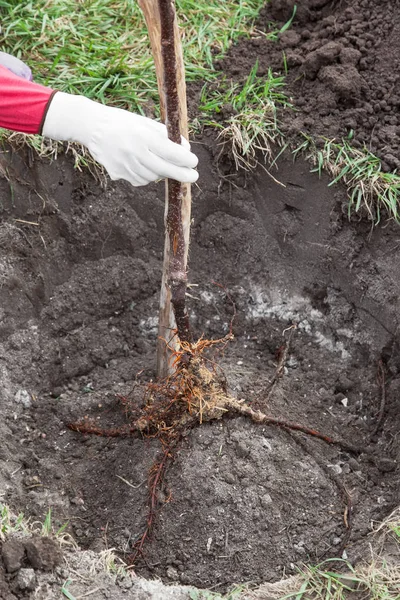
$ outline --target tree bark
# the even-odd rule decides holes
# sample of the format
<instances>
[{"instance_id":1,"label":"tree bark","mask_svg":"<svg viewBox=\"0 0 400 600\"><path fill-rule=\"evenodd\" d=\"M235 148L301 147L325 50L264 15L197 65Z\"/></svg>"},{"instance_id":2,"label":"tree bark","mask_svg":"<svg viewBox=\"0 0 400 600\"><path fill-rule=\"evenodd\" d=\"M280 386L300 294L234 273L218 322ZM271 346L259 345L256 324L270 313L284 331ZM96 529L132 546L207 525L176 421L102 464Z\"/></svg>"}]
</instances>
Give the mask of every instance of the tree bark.
<instances>
[{"instance_id":1,"label":"tree bark","mask_svg":"<svg viewBox=\"0 0 400 600\"><path fill-rule=\"evenodd\" d=\"M173 180L166 180L165 222L166 230L163 272L160 301L158 340L157 349L157 374L159 378L165 377L172 372L171 353L179 348L179 341L190 341L189 323L185 305L187 278L187 261L190 232L191 206L191 195L190 184L182 184ZM155 64L160 98L161 118L167 125L169 138L180 144L181 135L188 139L186 91L184 67L181 40L176 18L174 0L137 0L146 20Z\"/></svg>"}]
</instances>

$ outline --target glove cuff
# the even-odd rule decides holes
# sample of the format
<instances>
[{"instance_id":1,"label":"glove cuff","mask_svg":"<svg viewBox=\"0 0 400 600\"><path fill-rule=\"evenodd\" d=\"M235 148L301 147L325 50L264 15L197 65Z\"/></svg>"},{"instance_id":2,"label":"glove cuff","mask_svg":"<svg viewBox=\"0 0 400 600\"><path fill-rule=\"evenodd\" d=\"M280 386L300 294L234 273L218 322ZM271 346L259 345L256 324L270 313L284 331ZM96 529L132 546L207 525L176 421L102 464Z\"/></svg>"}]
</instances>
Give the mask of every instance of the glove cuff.
<instances>
[{"instance_id":1,"label":"glove cuff","mask_svg":"<svg viewBox=\"0 0 400 600\"><path fill-rule=\"evenodd\" d=\"M93 124L94 120L102 105L99 104L83 96L69 94L61 92L57 92L52 98L48 106L42 129L42 134L46 137L60 141L78 142L85 146L89 145L91 137L91 129L90 124Z\"/></svg>"}]
</instances>

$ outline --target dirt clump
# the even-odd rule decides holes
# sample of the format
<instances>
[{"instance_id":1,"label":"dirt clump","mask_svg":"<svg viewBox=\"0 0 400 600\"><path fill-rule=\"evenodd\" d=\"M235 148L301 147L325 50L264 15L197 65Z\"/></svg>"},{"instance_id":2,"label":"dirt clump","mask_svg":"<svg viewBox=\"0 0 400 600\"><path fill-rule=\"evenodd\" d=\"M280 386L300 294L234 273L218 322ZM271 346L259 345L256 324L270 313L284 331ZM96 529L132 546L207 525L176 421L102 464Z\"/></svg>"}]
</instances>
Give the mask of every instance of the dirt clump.
<instances>
[{"instance_id":1,"label":"dirt clump","mask_svg":"<svg viewBox=\"0 0 400 600\"><path fill-rule=\"evenodd\" d=\"M0 595L3 600L12 600L23 597L35 591L38 585L37 574L40 576L40 572L47 572L52 571L58 567L62 562L62 554L58 541L48 537L35 536L27 537L22 536L18 537L13 537L3 542L0 546Z\"/></svg>"}]
</instances>

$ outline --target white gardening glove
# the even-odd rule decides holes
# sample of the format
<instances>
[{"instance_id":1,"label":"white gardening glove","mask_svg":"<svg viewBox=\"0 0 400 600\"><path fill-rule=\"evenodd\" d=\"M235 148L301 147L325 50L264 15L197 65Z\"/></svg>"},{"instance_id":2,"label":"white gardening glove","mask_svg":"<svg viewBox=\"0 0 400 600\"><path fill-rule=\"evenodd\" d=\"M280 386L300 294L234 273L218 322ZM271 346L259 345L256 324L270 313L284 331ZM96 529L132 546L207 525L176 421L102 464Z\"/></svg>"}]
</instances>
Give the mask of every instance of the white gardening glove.
<instances>
[{"instance_id":1,"label":"white gardening glove","mask_svg":"<svg viewBox=\"0 0 400 600\"><path fill-rule=\"evenodd\" d=\"M5 67L17 76L32 82L32 73L30 68L23 62L19 59L9 54L0 51L0 65Z\"/></svg>"},{"instance_id":2,"label":"white gardening glove","mask_svg":"<svg viewBox=\"0 0 400 600\"><path fill-rule=\"evenodd\" d=\"M109 107L80 96L57 92L50 103L42 130L43 135L55 140L78 142L85 146L99 163L104 166L112 180L125 179L135 186L141 186L161 178L170 178L183 182L195 183L199 174L194 170L199 160L190 150L190 144L182 138L182 145L176 144L168 139L165 125L142 116L117 108Z\"/></svg>"}]
</instances>

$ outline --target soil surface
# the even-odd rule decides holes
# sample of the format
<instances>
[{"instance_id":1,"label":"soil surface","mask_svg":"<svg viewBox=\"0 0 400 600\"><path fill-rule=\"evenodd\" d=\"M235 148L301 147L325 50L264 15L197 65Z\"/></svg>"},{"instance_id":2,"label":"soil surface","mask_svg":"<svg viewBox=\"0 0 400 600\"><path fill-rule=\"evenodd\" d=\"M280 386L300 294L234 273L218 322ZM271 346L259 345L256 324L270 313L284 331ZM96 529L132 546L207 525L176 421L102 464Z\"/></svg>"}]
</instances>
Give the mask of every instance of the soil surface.
<instances>
[{"instance_id":1,"label":"soil surface","mask_svg":"<svg viewBox=\"0 0 400 600\"><path fill-rule=\"evenodd\" d=\"M216 360L225 372L231 393L272 415L308 425L361 446L361 455L353 455L315 440L305 439L307 450L290 434L272 427L257 426L240 417L202 426L188 434L168 471L155 530L137 567L137 572L201 586L227 586L230 582L276 580L302 562L336 555L346 533L343 496L328 471L339 475L355 503L352 530L346 553L352 560L361 555L371 521L383 518L398 502L398 392L400 384L397 335L399 307L400 251L397 226L390 224L371 231L369 224L348 222L343 216L344 190L328 190L326 181L308 173L308 166L282 157L278 175L287 188L277 185L262 169L246 179L239 174L233 184L219 179L207 146L212 140L203 139L196 149L200 156L201 186L195 190L193 236L190 268L192 323L197 334L217 338L227 334L235 303L234 340ZM6 180L1 180L3 202L1 307L2 440L0 469L2 500L41 520L51 505L56 523L67 522L81 546L99 550L109 545L128 558L146 523L148 471L162 451L157 440L137 438L117 439L80 435L65 426L88 414L109 428L125 420L117 395L130 393L137 379L148 382L153 373L162 244L162 186L133 191L122 183L103 190L86 176L75 173L66 159L58 161L57 168L9 154L1 157L13 179L13 195ZM288 327L296 323L284 375L266 402L266 395ZM385 367L385 417L379 433L373 437L384 391L379 380L379 360Z\"/></svg>"},{"instance_id":2,"label":"soil surface","mask_svg":"<svg viewBox=\"0 0 400 600\"><path fill-rule=\"evenodd\" d=\"M278 43L261 38L240 42L219 65L226 75L237 78L242 72L248 74L257 59L259 63L259 74L266 73L269 68L284 73L284 61L287 67L287 91L298 112L285 111L281 116L283 132L292 136L302 132L331 139L352 136L352 144L357 147L366 147L382 160L382 169L388 171L400 168L400 17L398 2L394 0L305 0L299 3L292 0L271 0L262 11L259 26L264 31L272 20L281 27L292 17L294 4L297 10L292 26L281 35Z\"/></svg>"},{"instance_id":3,"label":"soil surface","mask_svg":"<svg viewBox=\"0 0 400 600\"><path fill-rule=\"evenodd\" d=\"M200 159L200 180L194 190L189 309L195 334L217 339L227 334L234 311L234 341L213 357L225 374L231 394L275 417L297 422L360 447L354 454L301 434L234 418L200 426L188 433L171 461L158 500L160 507L154 530L134 570L148 577L222 590L234 582L274 581L294 572L299 563L344 555L354 562L365 554L371 522L384 518L398 503L400 491L399 392L400 236L398 226L390 222L374 229L366 221L347 221L345 188L327 188L328 179L309 173L309 165L286 154L279 157L276 183L263 169L225 176L215 162L215 134L207 133L193 145ZM51 506L55 524L69 523L69 530L82 547L97 551L112 546L128 561L144 529L148 512L148 473L162 453L158 440L138 437L112 438L80 435L66 425L88 415L106 428L120 425L126 421L119 399L153 378L163 243L163 184L134 190L124 183L110 184L105 190L86 173L75 172L67 156L50 165L24 152L1 153L0 302L0 438L0 500L42 521ZM295 50L307 54L333 39L333 27L322 37L324 19L332 14L346 30L375 9L353 1L354 19L347 10L349 2L303 2L291 34L310 33ZM340 133L347 117L361 114L361 97L352 105L330 93L337 103L324 130L312 107L313 133ZM314 90L312 102L330 87L322 77L297 79L289 68L290 83L295 101ZM257 57L265 66L273 55L270 43L246 41L245 73ZM282 377L268 396L269 385L293 323L294 329ZM262 18L286 20L290 3L275 1ZM359 68L360 77L377 76L377 48L369 45L370 71ZM396 71L381 54L386 80ZM373 111L383 132L388 113ZM380 1L382 21L393 3ZM377 38L383 45L389 42L389 32ZM344 61L325 64L340 70Z\"/></svg>"}]
</instances>

